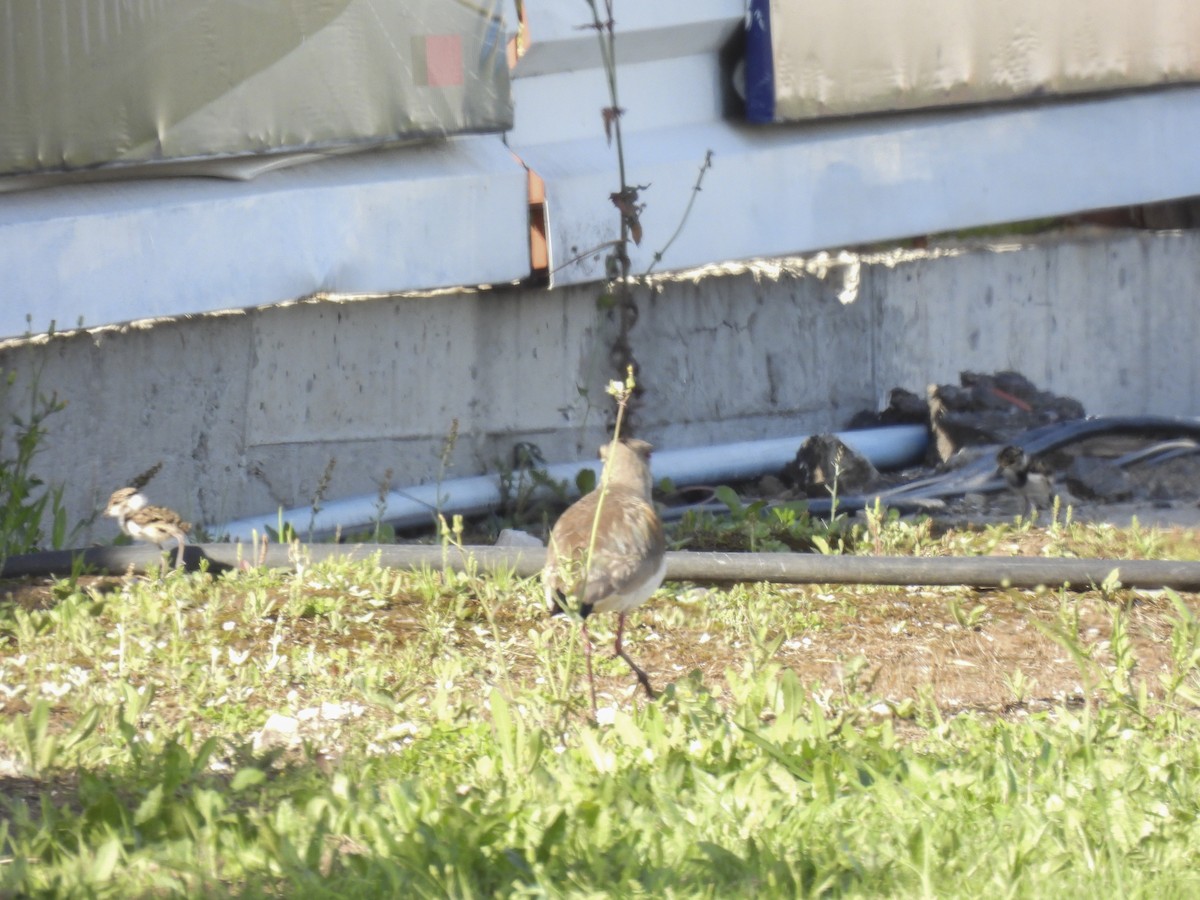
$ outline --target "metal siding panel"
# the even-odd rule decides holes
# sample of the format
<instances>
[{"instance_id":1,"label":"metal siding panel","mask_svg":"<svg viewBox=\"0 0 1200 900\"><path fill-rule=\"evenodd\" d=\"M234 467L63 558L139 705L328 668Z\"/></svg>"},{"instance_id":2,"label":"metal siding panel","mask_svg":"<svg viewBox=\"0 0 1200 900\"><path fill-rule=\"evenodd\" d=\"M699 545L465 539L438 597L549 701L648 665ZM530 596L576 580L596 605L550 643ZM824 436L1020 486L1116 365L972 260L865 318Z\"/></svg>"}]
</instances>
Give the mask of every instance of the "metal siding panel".
<instances>
[{"instance_id":1,"label":"metal siding panel","mask_svg":"<svg viewBox=\"0 0 1200 900\"><path fill-rule=\"evenodd\" d=\"M5 303L0 306L0 336L24 334L28 312L35 332L55 321L58 328L101 325L157 316L176 316L276 303L316 292L376 293L515 281L529 274L529 257L526 173L497 138L483 135L414 148L334 159L272 173L245 184L198 178L56 188L6 196L0 206L0 276L5 284Z\"/></svg>"},{"instance_id":2,"label":"metal siding panel","mask_svg":"<svg viewBox=\"0 0 1200 900\"><path fill-rule=\"evenodd\" d=\"M714 150L714 162L687 225L658 269L683 268L726 260L790 254L971 227L1200 194L1200 160L1193 151L1200 141L1200 87L1022 107L1008 106L758 128L715 122L628 135L627 162L629 183L653 185L642 197L648 205L641 219L646 236L641 247L630 248L634 273L644 271L676 226L706 148ZM577 283L604 277L603 251L560 269L568 259L617 237L618 216L607 200L616 178L610 151L600 139L513 148L545 180L555 284Z\"/></svg>"}]
</instances>

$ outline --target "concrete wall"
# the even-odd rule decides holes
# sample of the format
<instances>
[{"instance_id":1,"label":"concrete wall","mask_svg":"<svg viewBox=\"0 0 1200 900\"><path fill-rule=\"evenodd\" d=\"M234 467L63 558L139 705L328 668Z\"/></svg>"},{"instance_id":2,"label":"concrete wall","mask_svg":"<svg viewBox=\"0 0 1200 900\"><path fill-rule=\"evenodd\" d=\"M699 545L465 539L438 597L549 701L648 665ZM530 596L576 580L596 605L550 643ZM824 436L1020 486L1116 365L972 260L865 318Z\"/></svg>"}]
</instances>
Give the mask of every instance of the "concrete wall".
<instances>
[{"instance_id":1,"label":"concrete wall","mask_svg":"<svg viewBox=\"0 0 1200 900\"><path fill-rule=\"evenodd\" d=\"M161 458L166 466L148 489L153 502L171 505L196 522L214 523L309 503L331 456L338 460L327 498L373 493L389 467L396 487L436 478L442 445L456 418L459 432L447 478L493 469L518 439L536 442L550 463L593 456L612 411L603 390L614 323L597 305L598 285L551 290L515 289L424 296L302 302L232 314L189 318L0 344L0 368L18 375L1 399L7 414L27 409L32 379L70 404L46 422L51 435L35 469L48 483L66 482L71 516L82 519L101 506L109 493ZM836 267L820 278L812 261L795 260L662 282L640 293L641 316L631 336L646 391L639 432L664 448L797 434L840 427L856 410L876 407L892 386L921 391L931 381L955 381L960 370L1018 369L1044 387L1081 398L1090 413L1199 414L1200 233L1107 232L1042 238L1017 245L861 258L854 302L841 302L850 269ZM82 538L108 541L116 525L102 519Z\"/></svg>"}]
</instances>

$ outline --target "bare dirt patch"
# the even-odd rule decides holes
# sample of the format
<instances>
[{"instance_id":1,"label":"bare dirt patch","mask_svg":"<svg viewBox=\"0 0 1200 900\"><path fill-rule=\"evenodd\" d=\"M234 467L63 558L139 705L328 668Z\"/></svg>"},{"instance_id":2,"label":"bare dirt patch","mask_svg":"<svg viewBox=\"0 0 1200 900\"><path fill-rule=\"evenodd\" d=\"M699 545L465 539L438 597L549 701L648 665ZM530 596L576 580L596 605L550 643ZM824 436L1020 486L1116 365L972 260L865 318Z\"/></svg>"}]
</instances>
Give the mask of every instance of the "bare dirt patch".
<instances>
[{"instance_id":1,"label":"bare dirt patch","mask_svg":"<svg viewBox=\"0 0 1200 900\"><path fill-rule=\"evenodd\" d=\"M907 700L928 699L945 713L971 709L1001 714L1081 701L1094 691L1100 670L1114 664L1111 642L1114 612L1123 616L1137 662L1133 681L1144 682L1151 698L1162 691L1157 676L1171 670L1169 635L1175 612L1165 596L1141 594L1125 601L1108 600L1098 592L1066 594L1050 591L971 591L961 588L839 588L837 595L820 585L794 589L797 612L812 610L820 624L795 630L780 641L773 660L795 671L802 683L837 694L860 692L898 705ZM671 601L659 595L627 631L626 649L645 667L658 686L698 669L708 684L720 684L727 669L737 670L756 655L756 648L728 642L699 615L687 615L682 623L671 611ZM601 689L618 696L635 694L633 678L617 663L600 674ZM1071 636L1077 627L1078 643L1088 658L1081 663L1056 636ZM1200 611L1200 595L1184 595L1189 606ZM593 630L599 648L608 634Z\"/></svg>"},{"instance_id":2,"label":"bare dirt patch","mask_svg":"<svg viewBox=\"0 0 1200 900\"><path fill-rule=\"evenodd\" d=\"M1131 642L1133 688L1143 685L1151 698L1162 695L1160 676L1172 671L1170 635L1179 616L1170 597L1163 591L976 590L969 587L910 587L810 585L747 593L745 615L751 618L766 603L788 603L792 624L781 634L762 635L764 646L776 639L773 660L794 670L802 682L835 694L860 692L899 706L907 700L927 700L946 713L970 709L1005 715L1087 700L1115 664L1112 642L1116 619ZM665 590L633 618L626 645L659 685L699 669L708 685L720 683L727 669L738 669L762 650L731 639L719 620L735 596L727 588L698 588L668 597ZM1127 519L1098 548L1057 538L1046 528L1010 529L992 552L1001 555L1200 559L1200 532L1195 527L1129 528ZM618 664L606 673L606 687L622 694L633 694L632 682ZM1200 594L1184 593L1178 596L1195 613L1200 613ZM1124 508L1143 523L1144 508L1131 504ZM944 523L934 523L934 534L948 534Z\"/></svg>"}]
</instances>

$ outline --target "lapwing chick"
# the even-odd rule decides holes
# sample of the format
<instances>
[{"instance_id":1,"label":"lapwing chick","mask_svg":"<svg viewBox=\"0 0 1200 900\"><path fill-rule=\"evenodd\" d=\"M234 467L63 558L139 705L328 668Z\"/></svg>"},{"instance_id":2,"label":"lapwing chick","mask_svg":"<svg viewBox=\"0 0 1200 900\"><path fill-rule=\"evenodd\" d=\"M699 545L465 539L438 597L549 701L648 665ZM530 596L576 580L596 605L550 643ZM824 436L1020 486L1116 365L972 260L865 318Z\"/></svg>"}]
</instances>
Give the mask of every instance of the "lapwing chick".
<instances>
[{"instance_id":1,"label":"lapwing chick","mask_svg":"<svg viewBox=\"0 0 1200 900\"><path fill-rule=\"evenodd\" d=\"M998 452L996 459L998 470L1006 482L1024 501L1027 513L1031 515L1039 508L1050 508L1053 502L1054 486L1049 470L1041 460L1032 457L1020 448L1009 444Z\"/></svg>"},{"instance_id":2,"label":"lapwing chick","mask_svg":"<svg viewBox=\"0 0 1200 900\"><path fill-rule=\"evenodd\" d=\"M659 587L666 573L665 542L662 524L652 500L652 481L649 464L652 446L643 440L629 439L610 444L600 450L606 470L597 488L571 505L558 520L550 535L543 579L547 603L551 614L574 610L582 619L591 702L595 714L596 694L592 663L592 648L586 620L593 612L617 612L618 618L614 653L627 663L650 698L656 697L647 675L624 650L622 640L627 613L646 601Z\"/></svg>"},{"instance_id":3,"label":"lapwing chick","mask_svg":"<svg viewBox=\"0 0 1200 900\"><path fill-rule=\"evenodd\" d=\"M191 526L172 510L162 507L149 505L145 496L135 487L126 487L113 492L104 513L116 519L122 531L133 539L153 543L161 550L164 542L173 538L177 541L176 567L182 564L184 549Z\"/></svg>"}]
</instances>

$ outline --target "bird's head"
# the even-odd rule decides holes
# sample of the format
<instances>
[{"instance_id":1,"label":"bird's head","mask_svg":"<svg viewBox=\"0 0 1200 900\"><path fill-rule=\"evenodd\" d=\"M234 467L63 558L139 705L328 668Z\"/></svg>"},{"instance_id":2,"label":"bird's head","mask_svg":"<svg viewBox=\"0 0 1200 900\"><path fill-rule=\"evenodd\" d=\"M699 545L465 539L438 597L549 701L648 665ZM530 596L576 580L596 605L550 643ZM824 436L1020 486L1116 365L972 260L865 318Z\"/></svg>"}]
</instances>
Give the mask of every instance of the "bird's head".
<instances>
[{"instance_id":1,"label":"bird's head","mask_svg":"<svg viewBox=\"0 0 1200 900\"><path fill-rule=\"evenodd\" d=\"M1008 469L1019 468L1024 464L1025 458L1025 452L1018 447L1013 445L1004 446L997 454L996 459L997 466L1002 469Z\"/></svg>"},{"instance_id":2,"label":"bird's head","mask_svg":"<svg viewBox=\"0 0 1200 900\"><path fill-rule=\"evenodd\" d=\"M125 487L114 492L109 499L104 515L116 518L120 518L146 506L147 498L134 487Z\"/></svg>"},{"instance_id":3,"label":"bird's head","mask_svg":"<svg viewBox=\"0 0 1200 900\"><path fill-rule=\"evenodd\" d=\"M604 445L600 450L600 455L605 464L610 485L618 485L639 491L649 500L652 494L653 481L650 468L650 459L653 448L647 441L631 438Z\"/></svg>"}]
</instances>

